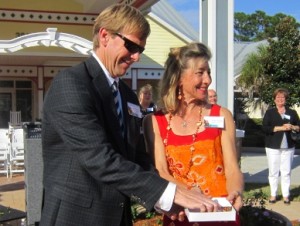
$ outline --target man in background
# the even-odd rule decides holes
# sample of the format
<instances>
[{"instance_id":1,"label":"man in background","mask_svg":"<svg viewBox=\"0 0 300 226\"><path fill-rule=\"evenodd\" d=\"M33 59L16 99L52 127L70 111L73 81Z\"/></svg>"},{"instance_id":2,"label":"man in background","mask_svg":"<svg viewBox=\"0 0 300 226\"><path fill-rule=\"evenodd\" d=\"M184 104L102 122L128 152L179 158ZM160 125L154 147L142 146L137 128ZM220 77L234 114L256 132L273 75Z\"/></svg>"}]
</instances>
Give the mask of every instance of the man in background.
<instances>
[{"instance_id":1,"label":"man in background","mask_svg":"<svg viewBox=\"0 0 300 226\"><path fill-rule=\"evenodd\" d=\"M215 90L213 89L208 89L208 102L211 104L217 104L217 94Z\"/></svg>"}]
</instances>

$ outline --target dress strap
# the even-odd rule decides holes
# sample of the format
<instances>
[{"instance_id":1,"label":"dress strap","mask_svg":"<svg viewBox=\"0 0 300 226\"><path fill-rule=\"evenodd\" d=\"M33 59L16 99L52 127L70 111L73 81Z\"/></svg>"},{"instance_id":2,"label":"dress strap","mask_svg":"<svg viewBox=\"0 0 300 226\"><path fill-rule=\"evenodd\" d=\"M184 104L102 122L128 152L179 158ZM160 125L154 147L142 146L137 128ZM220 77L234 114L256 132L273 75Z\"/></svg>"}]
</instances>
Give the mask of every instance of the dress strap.
<instances>
[{"instance_id":1,"label":"dress strap","mask_svg":"<svg viewBox=\"0 0 300 226\"><path fill-rule=\"evenodd\" d=\"M161 110L156 112L155 111L154 115L157 121L160 132L161 137L165 138L166 137L167 129L166 130L168 123L165 115Z\"/></svg>"},{"instance_id":2,"label":"dress strap","mask_svg":"<svg viewBox=\"0 0 300 226\"><path fill-rule=\"evenodd\" d=\"M220 116L220 112L221 106L216 104L212 104L211 109L210 116Z\"/></svg>"}]
</instances>

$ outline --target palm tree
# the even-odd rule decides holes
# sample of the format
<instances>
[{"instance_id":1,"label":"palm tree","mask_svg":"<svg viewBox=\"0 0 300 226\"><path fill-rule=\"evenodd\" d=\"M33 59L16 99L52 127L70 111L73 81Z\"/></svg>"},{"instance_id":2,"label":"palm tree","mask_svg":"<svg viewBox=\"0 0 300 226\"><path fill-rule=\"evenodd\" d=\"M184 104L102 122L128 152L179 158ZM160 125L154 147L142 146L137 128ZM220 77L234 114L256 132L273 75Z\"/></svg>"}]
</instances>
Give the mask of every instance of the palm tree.
<instances>
[{"instance_id":1,"label":"palm tree","mask_svg":"<svg viewBox=\"0 0 300 226\"><path fill-rule=\"evenodd\" d=\"M265 81L264 70L263 60L267 53L267 47L263 45L262 45L258 47L258 51L254 53L249 54L245 63L242 69L241 74L238 79L237 82L238 86L242 89L243 93L246 93L250 101L254 101L254 94L260 92L261 87Z\"/></svg>"}]
</instances>

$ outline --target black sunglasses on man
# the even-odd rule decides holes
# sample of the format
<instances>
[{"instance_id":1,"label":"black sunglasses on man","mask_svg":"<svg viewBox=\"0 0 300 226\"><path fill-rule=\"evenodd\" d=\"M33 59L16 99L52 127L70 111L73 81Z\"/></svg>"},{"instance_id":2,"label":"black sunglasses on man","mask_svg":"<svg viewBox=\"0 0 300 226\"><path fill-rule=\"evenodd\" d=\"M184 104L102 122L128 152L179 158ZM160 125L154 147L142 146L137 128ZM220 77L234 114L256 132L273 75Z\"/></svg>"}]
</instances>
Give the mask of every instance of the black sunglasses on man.
<instances>
[{"instance_id":1,"label":"black sunglasses on man","mask_svg":"<svg viewBox=\"0 0 300 226\"><path fill-rule=\"evenodd\" d=\"M135 43L119 33L113 33L119 37L124 40L124 45L127 50L131 53L133 54L139 52L141 54L145 49L145 48Z\"/></svg>"}]
</instances>

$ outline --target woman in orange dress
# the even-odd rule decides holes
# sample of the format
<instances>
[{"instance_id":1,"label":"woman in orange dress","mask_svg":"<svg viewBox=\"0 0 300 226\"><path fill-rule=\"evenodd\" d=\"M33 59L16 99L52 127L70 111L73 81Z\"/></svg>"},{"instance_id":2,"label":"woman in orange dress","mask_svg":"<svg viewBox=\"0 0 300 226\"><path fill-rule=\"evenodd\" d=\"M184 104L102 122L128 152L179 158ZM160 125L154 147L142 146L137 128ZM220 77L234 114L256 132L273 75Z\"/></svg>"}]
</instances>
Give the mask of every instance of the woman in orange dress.
<instances>
[{"instance_id":1,"label":"woman in orange dress","mask_svg":"<svg viewBox=\"0 0 300 226\"><path fill-rule=\"evenodd\" d=\"M162 110L147 116L144 120L144 130L147 149L153 156L156 168L162 177L176 184L176 186L184 186L190 189L200 189L203 193L209 197L225 197L230 201L237 212L242 206L243 177L238 164L235 143L235 127L232 115L229 110L218 105L207 103L207 90L211 82L209 62L211 54L208 48L204 45L200 43L192 43L182 47L172 49L165 64L165 72L160 83L161 107ZM227 226L239 225L239 218L237 214L237 220L234 222L219 222L214 219L209 222L189 222L186 218L184 222L174 221L165 216L163 221L165 226L184 225L200 225ZM216 117L220 122L215 124L212 120L212 116Z\"/></svg>"}]
</instances>

